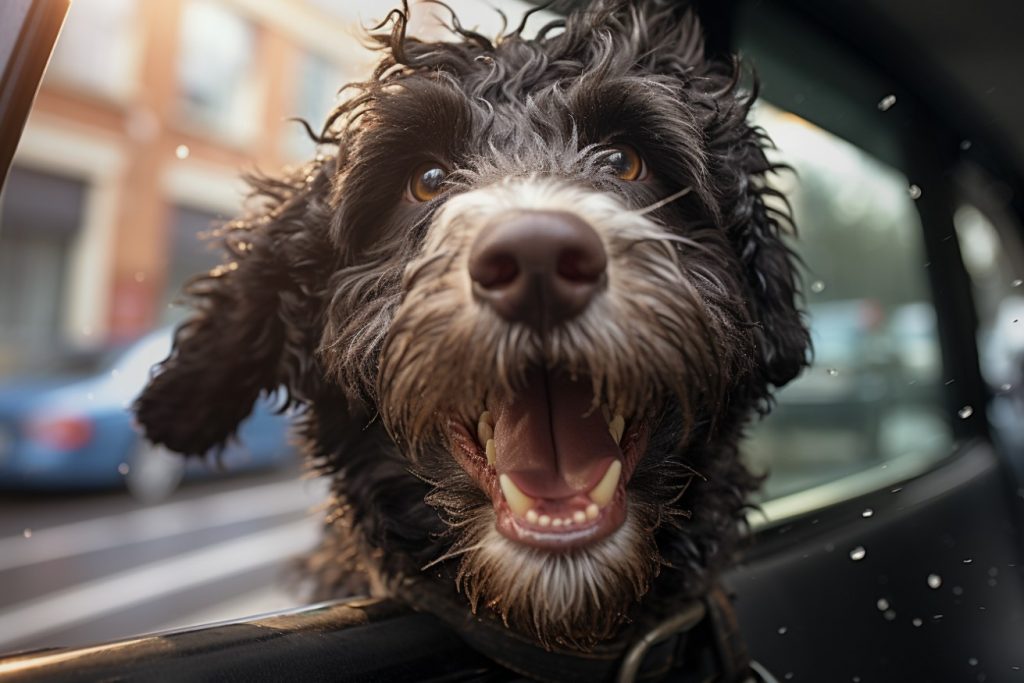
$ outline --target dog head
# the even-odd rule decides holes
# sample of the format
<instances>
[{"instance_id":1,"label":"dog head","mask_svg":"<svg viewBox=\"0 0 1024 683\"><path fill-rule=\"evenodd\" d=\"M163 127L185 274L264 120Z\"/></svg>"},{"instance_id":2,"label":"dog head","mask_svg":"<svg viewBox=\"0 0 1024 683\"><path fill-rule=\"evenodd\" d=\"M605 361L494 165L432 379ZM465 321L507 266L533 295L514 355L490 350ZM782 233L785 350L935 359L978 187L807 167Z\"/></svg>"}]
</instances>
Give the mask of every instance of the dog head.
<instances>
[{"instance_id":1,"label":"dog head","mask_svg":"<svg viewBox=\"0 0 1024 683\"><path fill-rule=\"evenodd\" d=\"M185 453L203 453L228 439L260 393L283 386L306 411L302 430L313 457L335 476L339 507L363 547L389 575L424 571L456 585L474 606L485 605L542 643L584 647L612 634L644 595L687 596L699 593L736 538L745 498L757 483L737 458L742 427L805 365L809 337L798 310L793 260L780 234L789 219L768 200L766 137L746 120L754 95L739 92L739 65L706 62L695 15L660 5L605 1L547 26L530 40L519 29L492 41L453 22L454 42L424 42L405 36L407 11L396 11L376 39L384 54L372 80L360 84L317 136L329 151L292 176L254 180L261 206L221 230L231 261L188 285L197 314L179 329L174 348L136 405L148 437Z\"/></svg>"}]
</instances>

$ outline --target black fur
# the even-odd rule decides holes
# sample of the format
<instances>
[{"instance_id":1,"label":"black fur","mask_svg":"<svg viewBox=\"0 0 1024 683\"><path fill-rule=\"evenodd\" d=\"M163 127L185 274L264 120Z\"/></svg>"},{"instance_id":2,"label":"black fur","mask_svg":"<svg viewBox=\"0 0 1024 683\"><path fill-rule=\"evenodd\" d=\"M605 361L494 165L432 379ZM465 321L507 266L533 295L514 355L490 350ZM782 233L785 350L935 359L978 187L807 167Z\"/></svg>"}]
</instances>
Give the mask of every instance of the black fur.
<instances>
[{"instance_id":1,"label":"black fur","mask_svg":"<svg viewBox=\"0 0 1024 683\"><path fill-rule=\"evenodd\" d=\"M740 461L739 446L744 428L754 414L769 410L772 390L791 380L807 362L809 336L795 302L798 293L792 255L781 238L789 217L765 202L774 193L765 177L776 169L765 157L766 136L746 121L756 93L741 92L739 63L705 62L698 27L690 16L657 5L608 0L541 30L535 40L525 40L517 30L493 42L454 23L455 42L427 43L406 36L406 11L394 11L374 39L384 55L372 80L352 86L353 94L330 118L318 137L324 153L290 176L252 178L256 207L219 231L231 261L188 284L187 293L197 313L177 331L173 353L161 365L135 406L148 438L185 454L202 454L227 442L260 394L282 387L303 411L299 431L313 464L332 479L336 500L322 551L308 562L324 596L385 587L393 578L415 574L450 548L452 516L488 502L441 447L432 449L413 467L398 439L379 418L381 353L403 294L403 272L420 248L425 229L444 199L417 206L401 200L410 171L423 161L447 159L463 174L446 197L512 172L551 171L555 150L584 150L612 139L627 141L645 156L655 180L643 186L615 182L597 162L580 165L571 181L622 197L626 206L643 207L686 186L693 191L651 214L682 237L680 257L701 299L725 323L685 333L711 359L693 402L664 401L648 452L629 486L651 512L660 573L637 609L663 608L702 592L733 553L748 496L759 484ZM427 571L454 593L455 559Z\"/></svg>"}]
</instances>

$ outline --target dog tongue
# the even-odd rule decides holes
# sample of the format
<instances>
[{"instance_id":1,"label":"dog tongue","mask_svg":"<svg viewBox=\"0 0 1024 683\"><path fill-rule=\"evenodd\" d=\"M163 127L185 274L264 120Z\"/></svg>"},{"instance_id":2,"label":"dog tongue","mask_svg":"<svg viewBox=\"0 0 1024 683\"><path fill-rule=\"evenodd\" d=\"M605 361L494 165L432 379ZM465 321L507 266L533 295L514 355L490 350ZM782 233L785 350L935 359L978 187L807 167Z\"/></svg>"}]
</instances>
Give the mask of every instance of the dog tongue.
<instances>
[{"instance_id":1,"label":"dog tongue","mask_svg":"<svg viewBox=\"0 0 1024 683\"><path fill-rule=\"evenodd\" d=\"M495 407L495 469L498 474L508 474L522 491L532 497L553 500L587 492L598 482L612 459L621 458L621 451L610 435L606 421L599 410L592 408L592 387L588 378L574 382L562 374L553 375L542 370L530 371L526 387L510 401Z\"/></svg>"}]
</instances>

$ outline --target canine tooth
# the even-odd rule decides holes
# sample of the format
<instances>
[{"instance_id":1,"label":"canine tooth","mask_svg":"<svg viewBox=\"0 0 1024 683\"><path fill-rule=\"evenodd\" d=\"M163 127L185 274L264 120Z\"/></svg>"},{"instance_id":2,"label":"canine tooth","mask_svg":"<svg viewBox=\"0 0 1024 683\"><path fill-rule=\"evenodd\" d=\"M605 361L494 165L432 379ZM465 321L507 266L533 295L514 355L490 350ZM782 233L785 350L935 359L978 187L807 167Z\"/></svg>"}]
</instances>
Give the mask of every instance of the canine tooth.
<instances>
[{"instance_id":1,"label":"canine tooth","mask_svg":"<svg viewBox=\"0 0 1024 683\"><path fill-rule=\"evenodd\" d=\"M581 510L577 510L573 515L573 520L577 523L583 523L588 518L585 512Z\"/></svg>"},{"instance_id":2,"label":"canine tooth","mask_svg":"<svg viewBox=\"0 0 1024 683\"><path fill-rule=\"evenodd\" d=\"M563 520L559 518L554 518L552 521L552 526L555 527L561 527L563 524Z\"/></svg>"},{"instance_id":3,"label":"canine tooth","mask_svg":"<svg viewBox=\"0 0 1024 683\"><path fill-rule=\"evenodd\" d=\"M623 434L625 423L622 415L616 414L613 419L609 423L609 431L616 444L620 442Z\"/></svg>"},{"instance_id":4,"label":"canine tooth","mask_svg":"<svg viewBox=\"0 0 1024 683\"><path fill-rule=\"evenodd\" d=\"M535 510L531 509L527 511L525 517L527 522L533 524L537 523L538 519L538 514Z\"/></svg>"},{"instance_id":5,"label":"canine tooth","mask_svg":"<svg viewBox=\"0 0 1024 683\"><path fill-rule=\"evenodd\" d=\"M493 423L490 412L485 411L480 417L478 422L477 429L478 442L481 444L485 444L494 437Z\"/></svg>"},{"instance_id":6,"label":"canine tooth","mask_svg":"<svg viewBox=\"0 0 1024 683\"><path fill-rule=\"evenodd\" d=\"M586 518L590 520L596 519L598 517L600 510L598 505L594 503L590 503L587 507L585 511Z\"/></svg>"},{"instance_id":7,"label":"canine tooth","mask_svg":"<svg viewBox=\"0 0 1024 683\"><path fill-rule=\"evenodd\" d=\"M494 466L496 458L496 448L495 443L493 439L487 439L485 447L485 452L488 464Z\"/></svg>"},{"instance_id":8,"label":"canine tooth","mask_svg":"<svg viewBox=\"0 0 1024 683\"><path fill-rule=\"evenodd\" d=\"M608 468L601 480L589 494L590 499L600 507L607 505L612 499L615 493L621 473L622 468L622 464L620 460L614 460Z\"/></svg>"},{"instance_id":9,"label":"canine tooth","mask_svg":"<svg viewBox=\"0 0 1024 683\"><path fill-rule=\"evenodd\" d=\"M564 526L568 527L573 525L573 520L570 518L565 518L563 521Z\"/></svg>"},{"instance_id":10,"label":"canine tooth","mask_svg":"<svg viewBox=\"0 0 1024 683\"><path fill-rule=\"evenodd\" d=\"M538 517L538 522L541 527L546 527L551 525L552 521L550 516L545 514Z\"/></svg>"},{"instance_id":11,"label":"canine tooth","mask_svg":"<svg viewBox=\"0 0 1024 683\"><path fill-rule=\"evenodd\" d=\"M524 515L534 507L535 501L520 490L507 474L501 474L499 478L499 485L509 506L513 513L520 516Z\"/></svg>"}]
</instances>

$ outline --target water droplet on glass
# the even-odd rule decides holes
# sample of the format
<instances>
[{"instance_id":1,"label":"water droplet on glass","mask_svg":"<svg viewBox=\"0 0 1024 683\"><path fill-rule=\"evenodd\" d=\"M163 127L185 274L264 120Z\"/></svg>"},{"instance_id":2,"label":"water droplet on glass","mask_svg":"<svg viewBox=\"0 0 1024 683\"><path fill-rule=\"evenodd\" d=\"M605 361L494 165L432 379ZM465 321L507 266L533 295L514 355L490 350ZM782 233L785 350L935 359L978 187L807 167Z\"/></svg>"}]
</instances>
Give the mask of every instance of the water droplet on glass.
<instances>
[{"instance_id":1,"label":"water droplet on glass","mask_svg":"<svg viewBox=\"0 0 1024 683\"><path fill-rule=\"evenodd\" d=\"M31 528L25 528L22 533L23 537L27 539L32 537L32 533L33 533Z\"/></svg>"},{"instance_id":2,"label":"water droplet on glass","mask_svg":"<svg viewBox=\"0 0 1024 683\"><path fill-rule=\"evenodd\" d=\"M972 657L968 659L968 662L970 666L977 666L978 662L978 658Z\"/></svg>"},{"instance_id":3,"label":"water droplet on glass","mask_svg":"<svg viewBox=\"0 0 1024 683\"><path fill-rule=\"evenodd\" d=\"M120 370L115 368L111 372L111 377L115 379L119 378L120 374Z\"/></svg>"},{"instance_id":4,"label":"water droplet on glass","mask_svg":"<svg viewBox=\"0 0 1024 683\"><path fill-rule=\"evenodd\" d=\"M961 141L959 146L962 151L966 151L970 149L972 145L971 141L966 139L962 141Z\"/></svg>"},{"instance_id":5,"label":"water droplet on glass","mask_svg":"<svg viewBox=\"0 0 1024 683\"><path fill-rule=\"evenodd\" d=\"M895 610L889 609L882 614L884 618L889 621L894 621L896 617Z\"/></svg>"},{"instance_id":6,"label":"water droplet on glass","mask_svg":"<svg viewBox=\"0 0 1024 683\"><path fill-rule=\"evenodd\" d=\"M118 465L118 472L123 476L128 474L130 470L130 466L126 463L122 463Z\"/></svg>"},{"instance_id":7,"label":"water droplet on glass","mask_svg":"<svg viewBox=\"0 0 1024 683\"><path fill-rule=\"evenodd\" d=\"M964 592L964 589L960 586L955 586L952 588L952 592L954 596L962 596Z\"/></svg>"},{"instance_id":8,"label":"water droplet on glass","mask_svg":"<svg viewBox=\"0 0 1024 683\"><path fill-rule=\"evenodd\" d=\"M141 271L137 271L134 275L134 280L138 283L142 283L145 279L145 273Z\"/></svg>"},{"instance_id":9,"label":"water droplet on glass","mask_svg":"<svg viewBox=\"0 0 1024 683\"><path fill-rule=\"evenodd\" d=\"M869 508L868 508L863 511L862 510L861 516L864 518L868 518L872 517L874 513L873 509Z\"/></svg>"},{"instance_id":10,"label":"water droplet on glass","mask_svg":"<svg viewBox=\"0 0 1024 683\"><path fill-rule=\"evenodd\" d=\"M915 200L920 198L922 194L921 188L915 184L911 184L908 188L908 193L911 199Z\"/></svg>"},{"instance_id":11,"label":"water droplet on glass","mask_svg":"<svg viewBox=\"0 0 1024 683\"><path fill-rule=\"evenodd\" d=\"M833 552L835 549L835 544L833 543L828 543L824 546L824 550L827 552Z\"/></svg>"},{"instance_id":12,"label":"water droplet on glass","mask_svg":"<svg viewBox=\"0 0 1024 683\"><path fill-rule=\"evenodd\" d=\"M785 681L786 680L791 680L794 676L793 672L787 672L784 676Z\"/></svg>"},{"instance_id":13,"label":"water droplet on glass","mask_svg":"<svg viewBox=\"0 0 1024 683\"><path fill-rule=\"evenodd\" d=\"M995 577L998 575L999 571L997 567L990 567L988 571L988 575L991 577Z\"/></svg>"},{"instance_id":14,"label":"water droplet on glass","mask_svg":"<svg viewBox=\"0 0 1024 683\"><path fill-rule=\"evenodd\" d=\"M1012 385L1008 383L1005 383L1000 386L1000 390L1003 392L1008 392L1012 389Z\"/></svg>"},{"instance_id":15,"label":"water droplet on glass","mask_svg":"<svg viewBox=\"0 0 1024 683\"><path fill-rule=\"evenodd\" d=\"M866 549L862 546L858 546L851 550L849 556L851 560L855 561L859 561L863 559L866 555Z\"/></svg>"},{"instance_id":16,"label":"water droplet on glass","mask_svg":"<svg viewBox=\"0 0 1024 683\"><path fill-rule=\"evenodd\" d=\"M891 93L878 102L877 106L880 111L888 111L891 107L895 105L896 101L896 96Z\"/></svg>"},{"instance_id":17,"label":"water droplet on glass","mask_svg":"<svg viewBox=\"0 0 1024 683\"><path fill-rule=\"evenodd\" d=\"M851 680L852 680L852 683L860 683L861 679L859 676L853 676Z\"/></svg>"},{"instance_id":18,"label":"water droplet on glass","mask_svg":"<svg viewBox=\"0 0 1024 683\"><path fill-rule=\"evenodd\" d=\"M936 589L940 588L942 584L942 580L940 576L936 574L930 574L927 578L927 583L930 588Z\"/></svg>"},{"instance_id":19,"label":"water droplet on glass","mask_svg":"<svg viewBox=\"0 0 1024 683\"><path fill-rule=\"evenodd\" d=\"M820 280L816 280L810 284L810 288L812 292L817 293L821 293L826 287L825 283Z\"/></svg>"},{"instance_id":20,"label":"water droplet on glass","mask_svg":"<svg viewBox=\"0 0 1024 683\"><path fill-rule=\"evenodd\" d=\"M998 583L996 579L992 578L991 578L987 580L987 582L988 586L993 587L997 586Z\"/></svg>"},{"instance_id":21,"label":"water droplet on glass","mask_svg":"<svg viewBox=\"0 0 1024 683\"><path fill-rule=\"evenodd\" d=\"M962 419L966 419L972 416L974 411L972 406L966 405L960 409L957 414Z\"/></svg>"},{"instance_id":22,"label":"water droplet on glass","mask_svg":"<svg viewBox=\"0 0 1024 683\"><path fill-rule=\"evenodd\" d=\"M1015 288L1020 287L1023 283L1024 285L1024 280L1020 279L1015 279L1011 282L1011 286Z\"/></svg>"},{"instance_id":23,"label":"water droplet on glass","mask_svg":"<svg viewBox=\"0 0 1024 683\"><path fill-rule=\"evenodd\" d=\"M902 487L896 487L892 489L891 489L890 493L894 494L899 492L902 491Z\"/></svg>"},{"instance_id":24,"label":"water droplet on glass","mask_svg":"<svg viewBox=\"0 0 1024 683\"><path fill-rule=\"evenodd\" d=\"M890 608L890 604L886 598L881 598L877 601L876 605L879 611L884 611Z\"/></svg>"},{"instance_id":25,"label":"water droplet on glass","mask_svg":"<svg viewBox=\"0 0 1024 683\"><path fill-rule=\"evenodd\" d=\"M177 159L182 160L187 159L190 154L190 150L189 145L181 144L176 147L175 151L175 155Z\"/></svg>"},{"instance_id":26,"label":"water droplet on glass","mask_svg":"<svg viewBox=\"0 0 1024 683\"><path fill-rule=\"evenodd\" d=\"M786 634L788 630L786 626L780 626L777 631L779 635L784 635Z\"/></svg>"},{"instance_id":27,"label":"water droplet on glass","mask_svg":"<svg viewBox=\"0 0 1024 683\"><path fill-rule=\"evenodd\" d=\"M827 373L831 376L837 376L839 373L838 369L834 368L828 368Z\"/></svg>"},{"instance_id":28,"label":"water droplet on glass","mask_svg":"<svg viewBox=\"0 0 1024 683\"><path fill-rule=\"evenodd\" d=\"M966 564L970 564L974 561L973 560L972 558L966 558L964 559L963 560L963 564L968 565Z\"/></svg>"},{"instance_id":29,"label":"water droplet on glass","mask_svg":"<svg viewBox=\"0 0 1024 683\"><path fill-rule=\"evenodd\" d=\"M913 626L918 627L922 626L923 624L923 620L915 617L912 621Z\"/></svg>"}]
</instances>

